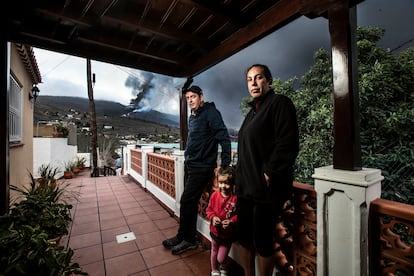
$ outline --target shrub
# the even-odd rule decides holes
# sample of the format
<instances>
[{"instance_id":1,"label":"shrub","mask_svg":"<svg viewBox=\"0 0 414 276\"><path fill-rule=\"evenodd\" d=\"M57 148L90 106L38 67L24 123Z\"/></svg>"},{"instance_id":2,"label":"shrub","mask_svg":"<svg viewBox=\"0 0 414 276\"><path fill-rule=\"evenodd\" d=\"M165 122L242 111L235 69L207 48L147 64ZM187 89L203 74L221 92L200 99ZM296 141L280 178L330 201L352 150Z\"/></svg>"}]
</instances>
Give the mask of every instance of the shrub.
<instances>
[{"instance_id":1,"label":"shrub","mask_svg":"<svg viewBox=\"0 0 414 276\"><path fill-rule=\"evenodd\" d=\"M0 217L0 275L67 275L76 274L87 275L80 267L78 263L72 263L73 249L61 246L57 242L62 235L68 234L68 226L71 221L70 210L73 206L65 203L65 199L78 196L76 193L70 192L66 189L68 184L62 183L52 186L41 186L31 175L31 182L28 188L19 188L15 186L10 187L19 193L25 199L13 205L9 214Z\"/></svg>"}]
</instances>

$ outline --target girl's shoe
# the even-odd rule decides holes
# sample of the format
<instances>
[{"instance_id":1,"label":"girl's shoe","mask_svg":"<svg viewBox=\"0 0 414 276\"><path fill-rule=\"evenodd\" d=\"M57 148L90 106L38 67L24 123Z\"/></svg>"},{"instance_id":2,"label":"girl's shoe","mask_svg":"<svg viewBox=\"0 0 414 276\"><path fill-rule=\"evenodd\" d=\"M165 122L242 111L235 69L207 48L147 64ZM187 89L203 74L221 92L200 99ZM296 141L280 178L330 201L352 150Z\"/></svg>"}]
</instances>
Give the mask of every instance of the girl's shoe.
<instances>
[{"instance_id":1,"label":"girl's shoe","mask_svg":"<svg viewBox=\"0 0 414 276\"><path fill-rule=\"evenodd\" d=\"M294 275L294 266L290 263L289 262L285 263L285 264L280 271L281 272L283 276L289 276Z\"/></svg>"},{"instance_id":2,"label":"girl's shoe","mask_svg":"<svg viewBox=\"0 0 414 276\"><path fill-rule=\"evenodd\" d=\"M211 276L221 276L221 273L218 271L212 271L211 274Z\"/></svg>"},{"instance_id":3,"label":"girl's shoe","mask_svg":"<svg viewBox=\"0 0 414 276\"><path fill-rule=\"evenodd\" d=\"M227 270L221 269L220 270L220 274L218 275L223 276L228 276Z\"/></svg>"}]
</instances>

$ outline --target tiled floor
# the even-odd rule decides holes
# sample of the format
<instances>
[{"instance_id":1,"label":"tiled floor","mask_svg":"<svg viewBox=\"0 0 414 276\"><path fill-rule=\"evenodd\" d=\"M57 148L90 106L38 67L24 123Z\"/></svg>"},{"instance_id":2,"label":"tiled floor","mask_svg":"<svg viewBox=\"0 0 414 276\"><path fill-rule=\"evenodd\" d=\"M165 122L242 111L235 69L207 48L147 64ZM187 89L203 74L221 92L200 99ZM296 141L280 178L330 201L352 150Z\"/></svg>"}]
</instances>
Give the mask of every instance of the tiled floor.
<instances>
[{"instance_id":1,"label":"tiled floor","mask_svg":"<svg viewBox=\"0 0 414 276\"><path fill-rule=\"evenodd\" d=\"M115 276L132 275L137 276L152 275L172 275L176 276L197 275L210 276L210 251L201 246L197 249L178 255L172 255L170 251L164 248L161 244L164 239L175 235L178 228L178 223L166 210L161 207L153 197L127 176L89 177L89 171L82 171L78 176L65 182L70 184L71 189L80 193L77 202L73 201L69 202L73 205L72 214L73 219L69 236L63 238L61 242L70 246L74 251L73 261L78 262L84 271L88 272L92 276ZM120 243L117 242L116 236L130 232L134 234L136 239Z\"/></svg>"}]
</instances>

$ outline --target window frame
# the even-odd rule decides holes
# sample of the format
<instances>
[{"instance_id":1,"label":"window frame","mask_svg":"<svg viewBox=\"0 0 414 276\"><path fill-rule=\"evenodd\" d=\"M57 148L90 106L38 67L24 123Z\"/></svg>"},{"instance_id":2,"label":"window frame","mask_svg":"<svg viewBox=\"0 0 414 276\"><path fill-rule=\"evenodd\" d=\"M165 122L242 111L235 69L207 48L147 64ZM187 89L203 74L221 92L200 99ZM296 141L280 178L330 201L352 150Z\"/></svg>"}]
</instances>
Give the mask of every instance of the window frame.
<instances>
[{"instance_id":1,"label":"window frame","mask_svg":"<svg viewBox=\"0 0 414 276\"><path fill-rule=\"evenodd\" d=\"M21 143L23 140L23 87L14 75L10 74L10 83L9 106L9 143Z\"/></svg>"}]
</instances>

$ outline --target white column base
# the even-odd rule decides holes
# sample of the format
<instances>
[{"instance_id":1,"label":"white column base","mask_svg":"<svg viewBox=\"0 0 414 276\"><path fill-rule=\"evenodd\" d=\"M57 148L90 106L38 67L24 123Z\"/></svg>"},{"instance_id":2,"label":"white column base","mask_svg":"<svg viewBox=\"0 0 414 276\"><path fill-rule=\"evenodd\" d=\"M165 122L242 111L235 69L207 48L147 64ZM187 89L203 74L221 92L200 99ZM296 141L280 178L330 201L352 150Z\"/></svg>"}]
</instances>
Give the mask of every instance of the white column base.
<instances>
[{"instance_id":1,"label":"white column base","mask_svg":"<svg viewBox=\"0 0 414 276\"><path fill-rule=\"evenodd\" d=\"M333 169L332 165L327 167L316 168L313 177L315 180L315 190L317 193L317 275L322 276L328 275L345 276L369 275L368 252L368 215L369 205L372 200L380 197L381 193L381 182L383 178L379 169L372 169L364 168L358 171L352 171Z\"/></svg>"},{"instance_id":2,"label":"white column base","mask_svg":"<svg viewBox=\"0 0 414 276\"><path fill-rule=\"evenodd\" d=\"M184 190L184 151L182 150L174 150L172 154L174 159L175 181L175 208L174 210L176 215L179 216L180 204L180 202L181 196Z\"/></svg>"}]
</instances>

